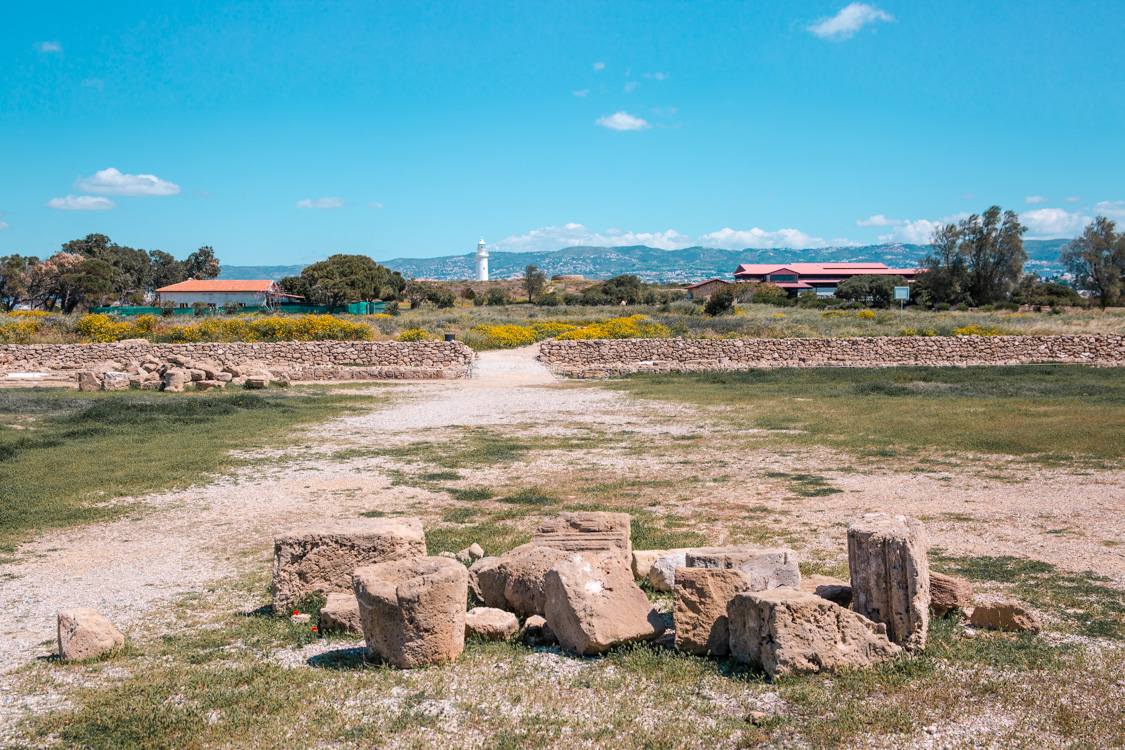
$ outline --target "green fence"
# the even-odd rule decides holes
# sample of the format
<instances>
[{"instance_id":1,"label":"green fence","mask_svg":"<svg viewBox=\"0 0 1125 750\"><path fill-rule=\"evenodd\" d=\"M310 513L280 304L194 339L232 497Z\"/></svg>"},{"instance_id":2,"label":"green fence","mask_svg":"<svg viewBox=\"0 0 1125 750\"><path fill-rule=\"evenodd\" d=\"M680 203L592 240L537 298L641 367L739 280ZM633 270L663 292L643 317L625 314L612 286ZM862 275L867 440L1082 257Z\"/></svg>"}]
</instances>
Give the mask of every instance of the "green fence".
<instances>
[{"instance_id":1,"label":"green fence","mask_svg":"<svg viewBox=\"0 0 1125 750\"><path fill-rule=\"evenodd\" d=\"M239 307L237 313L273 312L296 314L329 314L328 306L318 305L283 304L273 310L260 306ZM164 311L161 307L139 306L112 306L106 307L90 308L90 314L111 314L131 316L136 315L162 315ZM337 308L334 312L358 315L371 315L383 312L387 303L380 301L373 302L360 302ZM190 307L171 307L171 314L176 316L195 315L195 310ZM219 307L203 309L202 314L207 315L225 314L224 308Z\"/></svg>"}]
</instances>

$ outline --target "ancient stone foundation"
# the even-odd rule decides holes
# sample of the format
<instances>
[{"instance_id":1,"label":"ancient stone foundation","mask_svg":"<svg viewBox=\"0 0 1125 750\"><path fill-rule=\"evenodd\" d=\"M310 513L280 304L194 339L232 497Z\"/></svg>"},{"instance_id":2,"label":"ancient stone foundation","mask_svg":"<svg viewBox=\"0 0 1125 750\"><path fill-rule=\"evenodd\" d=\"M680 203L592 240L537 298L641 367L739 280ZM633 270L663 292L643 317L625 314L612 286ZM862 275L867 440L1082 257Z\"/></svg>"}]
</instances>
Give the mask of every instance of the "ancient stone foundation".
<instances>
[{"instance_id":1,"label":"ancient stone foundation","mask_svg":"<svg viewBox=\"0 0 1125 750\"><path fill-rule=\"evenodd\" d=\"M855 367L1008 365L1049 362L1109 365L1125 365L1125 336L1118 334L1091 334L1085 335L910 337L790 338L778 339L646 339L545 341L541 345L540 360L558 374L581 378L617 376L637 372L725 371L777 367Z\"/></svg>"}]
</instances>

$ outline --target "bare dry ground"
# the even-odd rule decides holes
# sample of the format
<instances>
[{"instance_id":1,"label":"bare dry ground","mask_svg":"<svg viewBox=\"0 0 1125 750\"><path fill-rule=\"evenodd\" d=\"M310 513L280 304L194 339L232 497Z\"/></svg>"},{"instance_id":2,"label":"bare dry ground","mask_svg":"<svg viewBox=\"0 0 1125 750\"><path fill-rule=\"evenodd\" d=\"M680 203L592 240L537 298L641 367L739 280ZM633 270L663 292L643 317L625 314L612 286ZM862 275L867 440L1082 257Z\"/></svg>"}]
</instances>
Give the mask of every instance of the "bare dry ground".
<instances>
[{"instance_id":1,"label":"bare dry ground","mask_svg":"<svg viewBox=\"0 0 1125 750\"><path fill-rule=\"evenodd\" d=\"M146 510L114 521L43 533L0 568L0 743L103 747L805 747L1104 747L1125 743L1123 665L1121 591L1125 583L1125 472L1035 465L1009 457L945 456L925 462L864 462L828 447L778 446L766 432L681 403L643 400L593 384L557 381L524 350L481 354L473 380L373 386L390 404L315 427L297 447L248 453L243 470L197 486L140 498ZM479 542L492 554L523 542L540 518L566 508L624 509L634 513L634 546L645 548L739 541L786 544L801 552L804 570L846 575L845 526L866 511L883 510L925 519L939 568L995 582L977 585L978 600L1035 593L1046 631L1038 639L974 633L953 620L937 622L928 654L867 673L771 681L733 663L683 657L658 648L627 649L602 660L579 660L549 649L472 643L456 665L404 673L364 663L357 638L323 637L259 610L267 603L273 534L322 518L407 514L423 517L431 554ZM123 655L76 666L52 662L56 610L72 606L95 607L121 627L132 643ZM745 720L751 710L768 715L756 723Z\"/></svg>"}]
</instances>

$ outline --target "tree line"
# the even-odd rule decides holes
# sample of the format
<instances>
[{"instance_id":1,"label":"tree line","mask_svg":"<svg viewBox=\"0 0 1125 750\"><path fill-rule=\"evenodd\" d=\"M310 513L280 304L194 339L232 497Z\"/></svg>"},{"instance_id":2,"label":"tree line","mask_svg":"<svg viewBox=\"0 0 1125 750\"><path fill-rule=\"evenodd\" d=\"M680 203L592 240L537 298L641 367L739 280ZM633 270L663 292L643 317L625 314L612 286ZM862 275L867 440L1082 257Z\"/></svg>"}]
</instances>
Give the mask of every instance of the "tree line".
<instances>
[{"instance_id":1,"label":"tree line","mask_svg":"<svg viewBox=\"0 0 1125 750\"><path fill-rule=\"evenodd\" d=\"M203 246L182 261L161 250L147 251L113 243L106 235L90 234L83 238L67 242L53 255L46 259L16 254L0 257L0 305L8 312L23 304L69 313L79 307L95 307L114 303L140 305L151 299L156 289L190 279L214 279L220 274L220 262L211 246Z\"/></svg>"}]
</instances>

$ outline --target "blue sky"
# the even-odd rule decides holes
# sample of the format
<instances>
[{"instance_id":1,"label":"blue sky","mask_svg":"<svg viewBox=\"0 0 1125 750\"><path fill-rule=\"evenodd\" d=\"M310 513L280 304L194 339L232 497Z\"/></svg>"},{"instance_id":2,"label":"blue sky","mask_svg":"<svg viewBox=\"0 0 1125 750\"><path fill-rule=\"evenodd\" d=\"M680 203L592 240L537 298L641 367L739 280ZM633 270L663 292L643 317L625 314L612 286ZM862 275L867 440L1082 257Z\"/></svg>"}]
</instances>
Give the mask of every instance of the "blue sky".
<instances>
[{"instance_id":1,"label":"blue sky","mask_svg":"<svg viewBox=\"0 0 1125 750\"><path fill-rule=\"evenodd\" d=\"M1072 237L1098 213L1125 220L1125 3L1117 2L632 2L417 3L367 2L146 2L21 3L6 9L0 34L0 253L48 255L69 239L100 231L121 244L184 255L207 243L230 265L303 263L338 252L361 252L378 259L470 253L482 234L494 250L554 249L572 244L642 244L671 248L700 244L730 248L925 241L933 224L998 204L1021 212L1032 237Z\"/></svg>"}]
</instances>

